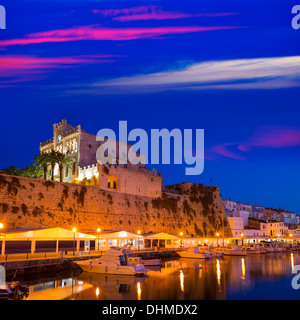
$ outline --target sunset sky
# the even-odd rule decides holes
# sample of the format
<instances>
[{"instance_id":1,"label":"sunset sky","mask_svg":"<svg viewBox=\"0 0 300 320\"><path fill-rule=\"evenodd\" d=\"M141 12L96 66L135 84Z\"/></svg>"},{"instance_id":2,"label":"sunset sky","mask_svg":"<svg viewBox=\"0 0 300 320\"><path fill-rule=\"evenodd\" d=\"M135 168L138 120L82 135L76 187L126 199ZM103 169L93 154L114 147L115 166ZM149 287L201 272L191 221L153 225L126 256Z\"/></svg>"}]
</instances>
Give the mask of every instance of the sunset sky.
<instances>
[{"instance_id":1,"label":"sunset sky","mask_svg":"<svg viewBox=\"0 0 300 320\"><path fill-rule=\"evenodd\" d=\"M205 170L201 176L185 176L185 165L165 165L155 166L164 174L165 185L187 181L210 184L210 180L221 189L221 196L248 203L285 208L300 213L300 172L299 168L300 148L300 110L299 106L300 74L300 30L293 30L291 26L293 1L285 0L197 0L125 1L103 0L53 0L49 1L27 0L3 0L7 15L7 30L0 30L0 79L1 109L0 146L1 150L0 169L12 165L22 167L30 164L33 156L39 153L39 143L52 138L52 125L65 118L73 125L81 124L86 131L95 134L102 128L118 129L119 120L128 120L128 129L141 128L150 133L150 129L205 129Z\"/></svg>"}]
</instances>

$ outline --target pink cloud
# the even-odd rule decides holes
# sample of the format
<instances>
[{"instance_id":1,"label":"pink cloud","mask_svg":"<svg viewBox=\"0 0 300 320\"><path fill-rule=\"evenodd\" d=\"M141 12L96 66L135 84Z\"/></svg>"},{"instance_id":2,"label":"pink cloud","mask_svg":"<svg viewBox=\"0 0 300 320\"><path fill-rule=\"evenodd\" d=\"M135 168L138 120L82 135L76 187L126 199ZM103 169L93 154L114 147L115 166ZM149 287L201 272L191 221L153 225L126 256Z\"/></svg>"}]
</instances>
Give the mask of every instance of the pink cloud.
<instances>
[{"instance_id":1,"label":"pink cloud","mask_svg":"<svg viewBox=\"0 0 300 320\"><path fill-rule=\"evenodd\" d=\"M67 29L61 29L28 34L25 38L18 39L4 40L0 41L0 47L4 47L16 45L25 45L56 42L83 41L81 40L111 40L116 41L123 40L152 39L167 35L191 33L200 32L221 30L234 29L240 28L241 27L219 26L206 27L198 26L181 26L163 27L141 28L102 28L98 26L82 26L80 27L75 27Z\"/></svg>"},{"instance_id":2,"label":"pink cloud","mask_svg":"<svg viewBox=\"0 0 300 320\"><path fill-rule=\"evenodd\" d=\"M125 22L126 21L149 20L161 20L178 19L196 17L214 17L234 15L238 13L231 12L225 13L199 13L193 14L174 11L175 12L170 12L162 10L160 6L151 5L153 6L142 6L130 8L118 9L114 9L100 10L96 9L92 10L93 13L101 15L105 17L109 16L113 16L113 20L121 21Z\"/></svg>"},{"instance_id":3,"label":"pink cloud","mask_svg":"<svg viewBox=\"0 0 300 320\"><path fill-rule=\"evenodd\" d=\"M224 144L214 146L208 149L207 153L210 159L215 159L219 157L219 156L223 157L230 158L237 160L241 160L242 161L246 160L246 158L228 149L231 146L235 144L228 143L224 143Z\"/></svg>"},{"instance_id":4,"label":"pink cloud","mask_svg":"<svg viewBox=\"0 0 300 320\"><path fill-rule=\"evenodd\" d=\"M299 128L279 126L268 126L258 130L250 137L249 141L242 143L238 146L238 149L244 152L248 152L255 148L273 148L277 149L300 146L300 130Z\"/></svg>"},{"instance_id":5,"label":"pink cloud","mask_svg":"<svg viewBox=\"0 0 300 320\"><path fill-rule=\"evenodd\" d=\"M46 73L52 72L56 69L75 67L78 67L84 65L99 63L107 63L115 61L109 58L115 57L115 55L89 55L65 57L40 57L29 55L5 55L0 57L0 78L13 78L15 79L3 80L0 84L7 85L18 82L38 80L45 76Z\"/></svg>"},{"instance_id":6,"label":"pink cloud","mask_svg":"<svg viewBox=\"0 0 300 320\"><path fill-rule=\"evenodd\" d=\"M217 160L221 157L230 158L238 160L246 160L245 156L238 154L241 152L245 153L250 152L256 149L280 149L294 147L300 147L300 130L299 128L283 126L266 126L257 130L253 133L249 139L241 143L225 143L211 147L207 150L205 158L211 160Z\"/></svg>"}]
</instances>

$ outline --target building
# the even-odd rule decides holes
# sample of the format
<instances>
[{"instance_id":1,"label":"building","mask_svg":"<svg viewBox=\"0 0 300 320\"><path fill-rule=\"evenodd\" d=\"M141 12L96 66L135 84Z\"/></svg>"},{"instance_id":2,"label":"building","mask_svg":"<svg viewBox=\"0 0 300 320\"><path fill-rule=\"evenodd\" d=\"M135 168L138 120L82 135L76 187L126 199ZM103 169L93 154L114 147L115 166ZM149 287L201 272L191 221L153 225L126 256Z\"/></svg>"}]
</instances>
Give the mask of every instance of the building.
<instances>
[{"instance_id":1,"label":"building","mask_svg":"<svg viewBox=\"0 0 300 320\"><path fill-rule=\"evenodd\" d=\"M53 125L53 138L40 144L40 153L50 153L52 149L68 156L72 159L72 168L63 167L63 182L74 183L98 186L103 190L132 194L153 197L160 197L162 192L163 182L162 175L155 170L152 171L148 170L145 164L145 156L136 152L136 156L139 160L135 163L129 162L127 157L126 148L128 150L133 146L121 142L115 141L116 150L112 150L115 158L110 157L109 164L102 164L100 160L97 160L97 153L106 141L97 141L97 136L84 131L80 125L75 127L67 123L67 119L63 119L61 123ZM56 180L58 180L59 174L59 167L57 164L54 169L54 175ZM51 176L51 166L48 167L48 176ZM126 150L120 154L120 150ZM103 151L105 155L105 149Z\"/></svg>"},{"instance_id":2,"label":"building","mask_svg":"<svg viewBox=\"0 0 300 320\"><path fill-rule=\"evenodd\" d=\"M279 237L285 235L287 232L287 227L285 227L283 222L276 221L272 220L266 220L251 218L249 218L248 221L249 227L253 228L254 229L260 230L262 234L262 236L267 237Z\"/></svg>"},{"instance_id":3,"label":"building","mask_svg":"<svg viewBox=\"0 0 300 320\"><path fill-rule=\"evenodd\" d=\"M244 234L244 229L243 218L241 217L227 217L232 233L233 237L238 237L242 235L240 234Z\"/></svg>"}]
</instances>

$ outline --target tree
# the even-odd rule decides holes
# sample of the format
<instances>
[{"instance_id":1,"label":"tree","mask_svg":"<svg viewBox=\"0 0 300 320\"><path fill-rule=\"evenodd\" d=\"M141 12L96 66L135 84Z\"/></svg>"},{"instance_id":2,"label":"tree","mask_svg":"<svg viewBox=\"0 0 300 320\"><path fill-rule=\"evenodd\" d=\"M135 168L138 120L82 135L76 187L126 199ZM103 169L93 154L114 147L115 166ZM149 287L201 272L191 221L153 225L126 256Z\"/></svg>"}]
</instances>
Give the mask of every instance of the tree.
<instances>
[{"instance_id":1,"label":"tree","mask_svg":"<svg viewBox=\"0 0 300 320\"><path fill-rule=\"evenodd\" d=\"M34 157L34 164L36 164L43 168L44 174L44 180L47 180L47 171L48 165L50 165L51 164L50 157L48 153L41 153L41 154Z\"/></svg>"},{"instance_id":2,"label":"tree","mask_svg":"<svg viewBox=\"0 0 300 320\"><path fill-rule=\"evenodd\" d=\"M16 167L17 166L9 166L11 167L7 167L3 169L3 173L9 175L17 176L21 176L22 171L21 169Z\"/></svg>"},{"instance_id":3,"label":"tree","mask_svg":"<svg viewBox=\"0 0 300 320\"><path fill-rule=\"evenodd\" d=\"M60 182L63 182L63 167L72 169L73 159L69 155L65 155L59 152L56 152L55 158L57 165L58 163L59 168Z\"/></svg>"}]
</instances>

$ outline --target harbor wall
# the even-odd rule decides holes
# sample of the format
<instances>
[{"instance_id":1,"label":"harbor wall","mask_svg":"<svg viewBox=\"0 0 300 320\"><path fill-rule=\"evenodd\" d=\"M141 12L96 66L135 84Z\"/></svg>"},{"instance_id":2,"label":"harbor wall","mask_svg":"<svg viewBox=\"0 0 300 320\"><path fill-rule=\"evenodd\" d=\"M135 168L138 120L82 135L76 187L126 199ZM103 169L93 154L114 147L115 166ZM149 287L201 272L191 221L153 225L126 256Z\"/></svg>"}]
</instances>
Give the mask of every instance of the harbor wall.
<instances>
[{"instance_id":1,"label":"harbor wall","mask_svg":"<svg viewBox=\"0 0 300 320\"><path fill-rule=\"evenodd\" d=\"M181 232L186 236L214 236L216 232L222 230L222 216L224 220L225 236L231 236L231 234L219 190L215 187L210 187L189 183L167 186L161 197L155 198L105 191L97 187L47 181L29 178L4 175L0 175L0 222L4 223L6 228L30 227L28 228L57 227L72 229L75 225L78 231L95 233L98 226L103 230L136 232L140 229L142 233L153 232L164 232L177 235Z\"/></svg>"}]
</instances>

